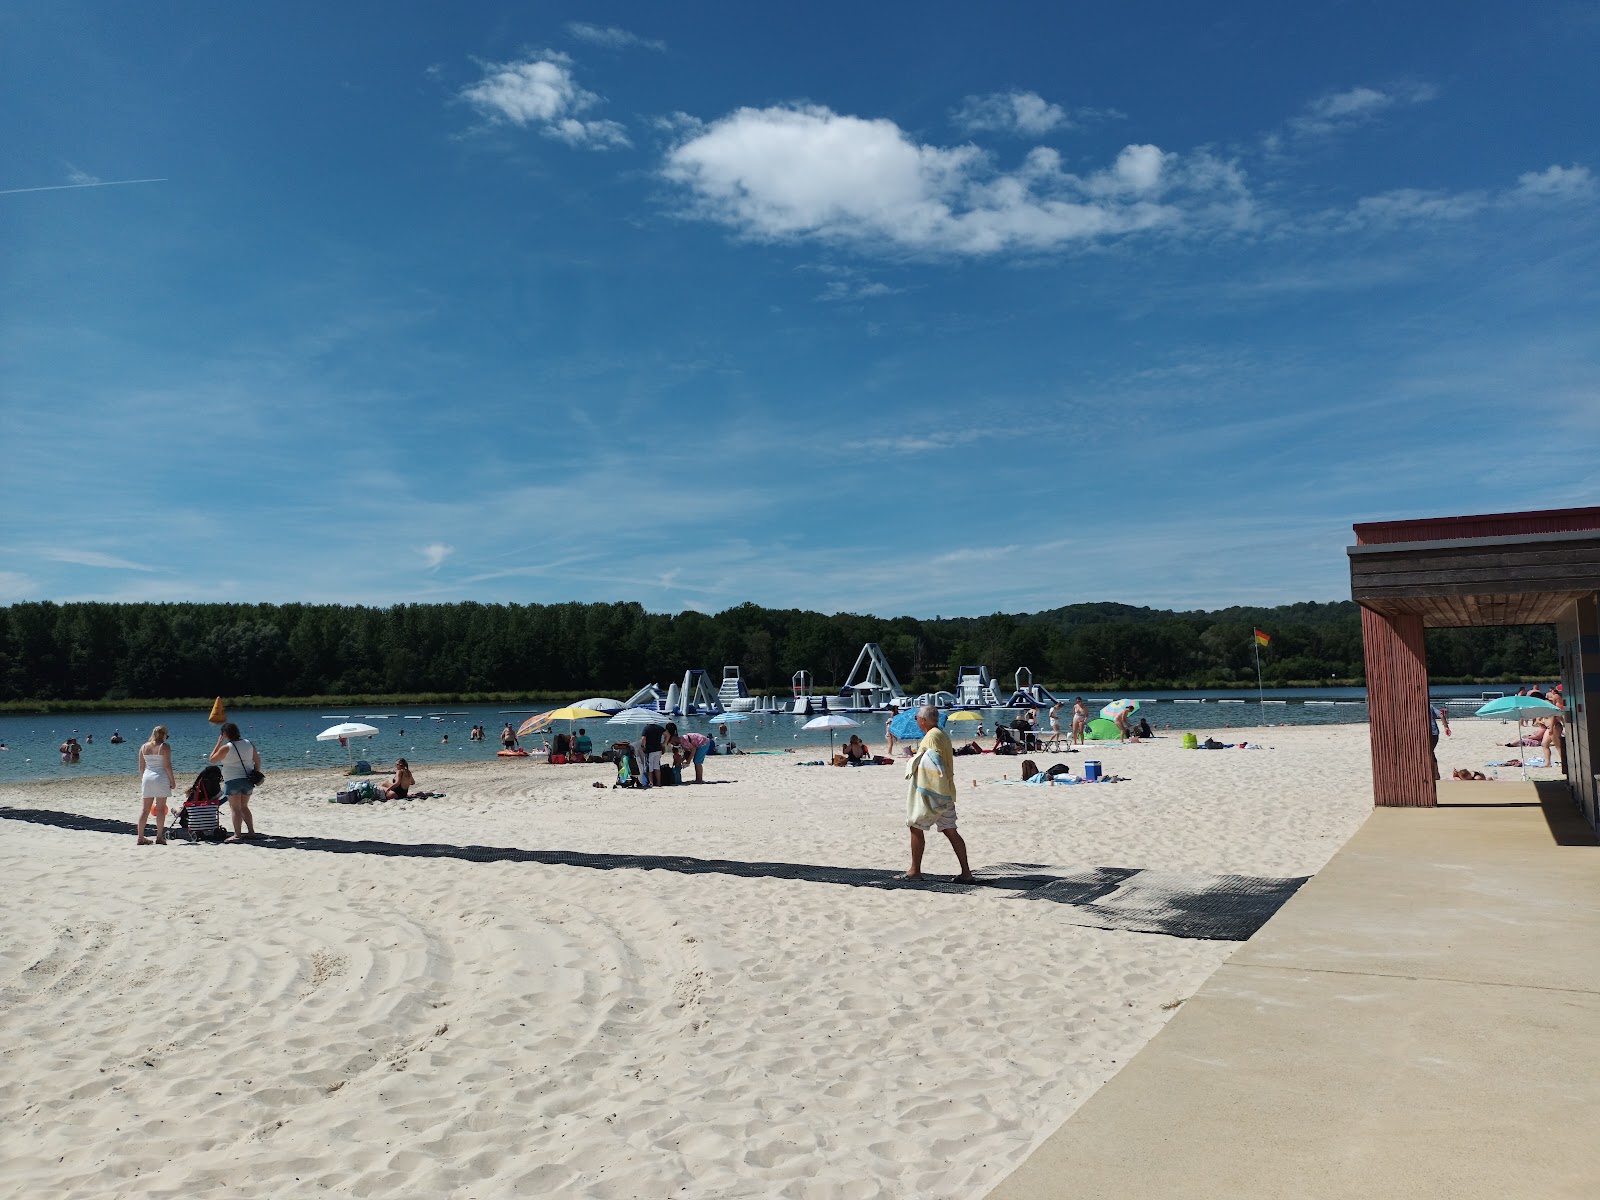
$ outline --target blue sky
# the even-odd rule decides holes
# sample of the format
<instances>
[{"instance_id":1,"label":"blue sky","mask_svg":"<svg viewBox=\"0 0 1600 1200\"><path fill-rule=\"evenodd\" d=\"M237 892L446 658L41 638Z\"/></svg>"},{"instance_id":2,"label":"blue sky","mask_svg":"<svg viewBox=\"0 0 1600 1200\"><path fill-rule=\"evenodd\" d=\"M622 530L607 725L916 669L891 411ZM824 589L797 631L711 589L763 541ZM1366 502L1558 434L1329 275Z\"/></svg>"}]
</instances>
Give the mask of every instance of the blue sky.
<instances>
[{"instance_id":1,"label":"blue sky","mask_svg":"<svg viewBox=\"0 0 1600 1200\"><path fill-rule=\"evenodd\" d=\"M208 599L339 602L637 600L658 611L757 604L916 615L1032 610L1088 599L1183 607L1346 597L1348 525L1357 520L1600 503L1600 89L1600 8L1592 4L1343 4L905 5L85 4L51 0L0 12L0 93L8 134L0 190L0 599Z\"/></svg>"}]
</instances>

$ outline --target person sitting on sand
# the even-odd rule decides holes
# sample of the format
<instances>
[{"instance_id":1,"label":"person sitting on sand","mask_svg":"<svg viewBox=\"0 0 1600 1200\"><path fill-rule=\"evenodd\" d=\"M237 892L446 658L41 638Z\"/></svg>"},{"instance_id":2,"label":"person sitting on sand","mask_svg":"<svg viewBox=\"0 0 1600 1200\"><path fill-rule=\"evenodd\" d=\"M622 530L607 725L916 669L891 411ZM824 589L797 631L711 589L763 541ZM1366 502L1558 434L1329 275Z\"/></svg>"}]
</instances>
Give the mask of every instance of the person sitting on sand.
<instances>
[{"instance_id":1,"label":"person sitting on sand","mask_svg":"<svg viewBox=\"0 0 1600 1200\"><path fill-rule=\"evenodd\" d=\"M580 727L573 741L573 751L580 761L586 761L593 754L593 743L585 728Z\"/></svg>"},{"instance_id":2,"label":"person sitting on sand","mask_svg":"<svg viewBox=\"0 0 1600 1200\"><path fill-rule=\"evenodd\" d=\"M995 740L991 753L1003 755L1014 755L1019 753L1019 747L1013 736L1011 729L1004 725L997 725L995 729Z\"/></svg>"},{"instance_id":3,"label":"person sitting on sand","mask_svg":"<svg viewBox=\"0 0 1600 1200\"><path fill-rule=\"evenodd\" d=\"M560 756L564 757L568 756L571 750L571 739L569 735L563 732L558 732L554 738L550 753L550 757Z\"/></svg>"},{"instance_id":4,"label":"person sitting on sand","mask_svg":"<svg viewBox=\"0 0 1600 1200\"><path fill-rule=\"evenodd\" d=\"M1153 731L1146 718L1141 717L1137 727L1134 731L1134 736L1140 739L1149 739L1154 737Z\"/></svg>"},{"instance_id":5,"label":"person sitting on sand","mask_svg":"<svg viewBox=\"0 0 1600 1200\"><path fill-rule=\"evenodd\" d=\"M870 762L872 758L869 747L862 741L859 735L852 735L844 750L844 755L848 765L857 766Z\"/></svg>"},{"instance_id":6,"label":"person sitting on sand","mask_svg":"<svg viewBox=\"0 0 1600 1200\"><path fill-rule=\"evenodd\" d=\"M396 761L394 782L386 787L384 795L386 800L396 800L406 798L416 782L406 759L401 758Z\"/></svg>"}]
</instances>

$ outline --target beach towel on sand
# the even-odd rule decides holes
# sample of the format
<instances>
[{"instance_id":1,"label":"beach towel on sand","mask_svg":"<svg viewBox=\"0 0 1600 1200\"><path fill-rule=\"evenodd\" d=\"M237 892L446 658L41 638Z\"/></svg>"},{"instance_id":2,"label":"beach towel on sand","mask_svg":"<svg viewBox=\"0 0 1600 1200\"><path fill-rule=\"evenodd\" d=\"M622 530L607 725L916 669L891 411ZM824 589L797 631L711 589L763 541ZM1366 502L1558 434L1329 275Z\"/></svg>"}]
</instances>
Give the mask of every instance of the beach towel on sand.
<instances>
[{"instance_id":1,"label":"beach towel on sand","mask_svg":"<svg viewBox=\"0 0 1600 1200\"><path fill-rule=\"evenodd\" d=\"M907 763L906 776L908 780L907 809L908 824L931 821L954 807L956 801L953 771L953 753L948 735L941 728L927 731L914 755Z\"/></svg>"}]
</instances>

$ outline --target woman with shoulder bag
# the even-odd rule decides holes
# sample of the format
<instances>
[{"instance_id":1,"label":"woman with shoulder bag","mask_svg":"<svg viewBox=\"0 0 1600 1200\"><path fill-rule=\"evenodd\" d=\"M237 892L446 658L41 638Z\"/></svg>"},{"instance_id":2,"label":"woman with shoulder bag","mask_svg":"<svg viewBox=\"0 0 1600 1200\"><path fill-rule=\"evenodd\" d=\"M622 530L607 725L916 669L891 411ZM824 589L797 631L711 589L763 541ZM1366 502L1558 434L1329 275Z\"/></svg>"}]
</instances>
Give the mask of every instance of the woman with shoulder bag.
<instances>
[{"instance_id":1,"label":"woman with shoulder bag","mask_svg":"<svg viewBox=\"0 0 1600 1200\"><path fill-rule=\"evenodd\" d=\"M255 786L264 779L260 769L259 753L250 741L243 738L237 724L229 722L222 725L216 745L209 757L210 762L219 766L223 780L223 792L229 804L235 834L227 841L236 842L257 837L249 804L249 799Z\"/></svg>"}]
</instances>

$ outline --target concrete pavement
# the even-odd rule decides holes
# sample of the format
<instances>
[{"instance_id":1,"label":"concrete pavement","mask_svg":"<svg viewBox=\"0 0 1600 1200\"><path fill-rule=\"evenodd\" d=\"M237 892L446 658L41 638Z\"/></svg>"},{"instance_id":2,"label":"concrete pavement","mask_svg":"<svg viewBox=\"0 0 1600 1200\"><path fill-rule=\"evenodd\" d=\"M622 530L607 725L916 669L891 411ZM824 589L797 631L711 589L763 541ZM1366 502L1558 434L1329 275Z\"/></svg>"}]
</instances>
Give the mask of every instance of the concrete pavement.
<instances>
[{"instance_id":1,"label":"concrete pavement","mask_svg":"<svg viewBox=\"0 0 1600 1200\"><path fill-rule=\"evenodd\" d=\"M1600 1108L1600 849L1560 784L1444 783L1438 809L1380 809L1311 881L1189 999L1159 1035L990 1194L990 1200L1178 1198L1185 1200L1571 1198L1600 1196L1600 1142L1593 1123Z\"/></svg>"}]
</instances>

